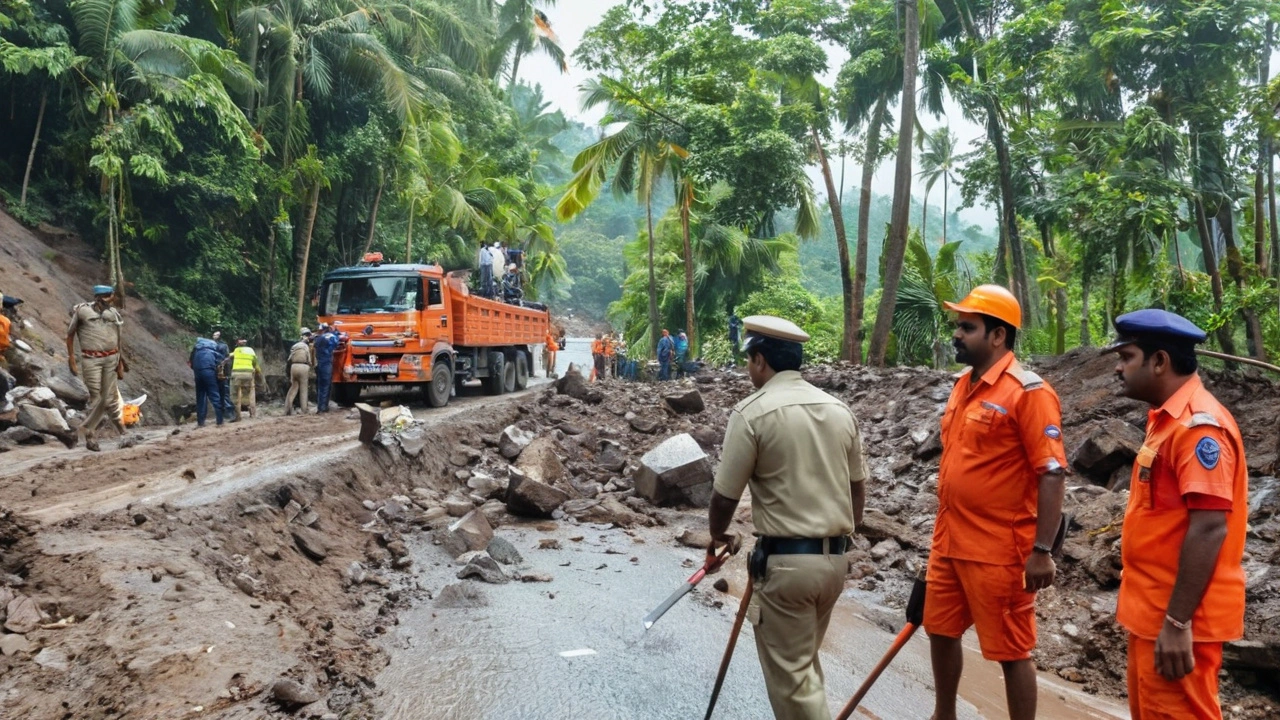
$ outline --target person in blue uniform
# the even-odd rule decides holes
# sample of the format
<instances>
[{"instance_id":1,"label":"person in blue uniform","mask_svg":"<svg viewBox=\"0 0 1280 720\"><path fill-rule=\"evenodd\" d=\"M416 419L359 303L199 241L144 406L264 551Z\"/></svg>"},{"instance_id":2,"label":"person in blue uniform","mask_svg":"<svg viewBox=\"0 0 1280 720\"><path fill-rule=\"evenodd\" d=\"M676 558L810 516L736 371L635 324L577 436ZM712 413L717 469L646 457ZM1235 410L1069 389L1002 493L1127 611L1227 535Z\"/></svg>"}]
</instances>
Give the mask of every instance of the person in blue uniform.
<instances>
[{"instance_id":1,"label":"person in blue uniform","mask_svg":"<svg viewBox=\"0 0 1280 720\"><path fill-rule=\"evenodd\" d=\"M317 412L326 414L329 410L329 399L332 382L332 375L334 354L340 342L338 333L328 324L321 324L319 333L314 342L316 363L317 403Z\"/></svg>"}]
</instances>

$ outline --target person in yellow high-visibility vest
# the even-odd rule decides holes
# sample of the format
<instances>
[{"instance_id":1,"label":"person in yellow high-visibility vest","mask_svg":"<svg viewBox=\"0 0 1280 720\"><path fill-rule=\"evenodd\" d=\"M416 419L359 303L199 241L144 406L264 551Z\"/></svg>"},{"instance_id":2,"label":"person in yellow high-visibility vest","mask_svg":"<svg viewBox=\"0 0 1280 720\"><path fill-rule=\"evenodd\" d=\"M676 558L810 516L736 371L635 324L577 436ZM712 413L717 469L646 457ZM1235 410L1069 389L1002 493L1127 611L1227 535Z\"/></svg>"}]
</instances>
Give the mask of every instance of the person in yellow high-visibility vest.
<instances>
[{"instance_id":1,"label":"person in yellow high-visibility vest","mask_svg":"<svg viewBox=\"0 0 1280 720\"><path fill-rule=\"evenodd\" d=\"M255 351L247 345L247 339L241 338L237 340L237 348L231 353L232 362L231 385L234 398L234 421L240 421L242 405L247 400L250 418L256 418L256 395L255 378L261 378L261 366Z\"/></svg>"}]
</instances>

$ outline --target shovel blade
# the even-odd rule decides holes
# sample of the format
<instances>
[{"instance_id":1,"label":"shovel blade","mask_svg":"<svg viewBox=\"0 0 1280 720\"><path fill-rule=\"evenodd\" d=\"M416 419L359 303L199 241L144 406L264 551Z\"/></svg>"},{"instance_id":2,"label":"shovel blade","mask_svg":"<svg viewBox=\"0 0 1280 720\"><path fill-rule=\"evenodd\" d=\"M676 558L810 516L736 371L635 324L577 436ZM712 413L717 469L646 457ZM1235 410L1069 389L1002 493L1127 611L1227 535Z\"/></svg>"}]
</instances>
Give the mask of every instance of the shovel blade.
<instances>
[{"instance_id":1,"label":"shovel blade","mask_svg":"<svg viewBox=\"0 0 1280 720\"><path fill-rule=\"evenodd\" d=\"M646 616L643 621L645 630L650 628L677 602L686 594L692 590L693 584L685 583Z\"/></svg>"}]
</instances>

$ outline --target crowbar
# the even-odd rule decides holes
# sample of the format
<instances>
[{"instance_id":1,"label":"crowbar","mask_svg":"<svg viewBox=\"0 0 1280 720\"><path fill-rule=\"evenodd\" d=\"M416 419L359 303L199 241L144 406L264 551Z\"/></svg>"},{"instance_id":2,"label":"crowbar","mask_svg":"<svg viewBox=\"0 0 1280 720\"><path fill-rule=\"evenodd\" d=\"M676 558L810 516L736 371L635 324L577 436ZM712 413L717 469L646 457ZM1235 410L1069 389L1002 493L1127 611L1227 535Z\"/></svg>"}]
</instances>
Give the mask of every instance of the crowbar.
<instances>
[{"instance_id":1,"label":"crowbar","mask_svg":"<svg viewBox=\"0 0 1280 720\"><path fill-rule=\"evenodd\" d=\"M683 584L658 606L644 617L643 621L646 632L650 628L678 601L686 594L690 592L707 574L720 566L730 554L730 549L727 545L715 556L708 556L702 567L686 580Z\"/></svg>"},{"instance_id":2,"label":"crowbar","mask_svg":"<svg viewBox=\"0 0 1280 720\"><path fill-rule=\"evenodd\" d=\"M704 720L710 720L725 678L728 669L753 591L753 582L749 574L731 633L722 659Z\"/></svg>"},{"instance_id":3,"label":"crowbar","mask_svg":"<svg viewBox=\"0 0 1280 720\"><path fill-rule=\"evenodd\" d=\"M869 690L922 623L924 606L926 581L916 577L906 609L907 622L898 634L893 643L837 717L837 720L847 720L858 706Z\"/></svg>"}]
</instances>

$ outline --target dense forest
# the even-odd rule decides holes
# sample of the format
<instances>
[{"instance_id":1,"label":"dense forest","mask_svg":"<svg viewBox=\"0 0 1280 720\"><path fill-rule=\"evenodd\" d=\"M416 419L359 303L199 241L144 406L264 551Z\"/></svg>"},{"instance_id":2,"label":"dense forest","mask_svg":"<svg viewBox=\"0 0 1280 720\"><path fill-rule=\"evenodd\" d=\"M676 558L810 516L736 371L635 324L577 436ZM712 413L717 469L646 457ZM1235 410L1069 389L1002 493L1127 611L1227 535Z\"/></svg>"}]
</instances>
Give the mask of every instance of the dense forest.
<instances>
[{"instance_id":1,"label":"dense forest","mask_svg":"<svg viewBox=\"0 0 1280 720\"><path fill-rule=\"evenodd\" d=\"M218 323L269 336L289 335L306 314L305 294L324 270L378 249L391 258L468 265L480 240L523 245L533 291L556 306L607 316L638 349L652 347L658 327L685 328L708 359L726 357L725 324L730 313L774 312L794 318L813 333L812 356L878 363L943 363L947 317L941 306L982 281L1008 285L1027 309L1021 351L1046 354L1103 341L1116 314L1153 304L1181 312L1206 329L1220 351L1263 358L1280 351L1280 249L1274 175L1280 83L1272 80L1273 41L1280 8L1264 0L1039 0L773 0L628 0L609 9L576 48L563 47L554 33L555 14L573 9L547 0L188 0L0 0L0 87L10 131L0 136L0 202L27 224L50 220L72 225L101 248L117 284L128 284L197 327ZM535 52L591 72L582 107L605 112L598 127L587 127L550 108L538 87L564 78L521 76L521 61ZM982 141L962 147L949 126L959 115L986 130ZM995 207L996 226L984 229L959 220L958 208ZM892 198L872 194L872 175L881 166L895 169Z\"/></svg>"}]
</instances>

